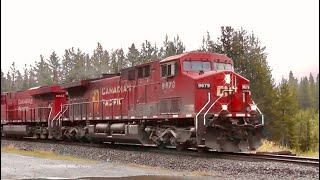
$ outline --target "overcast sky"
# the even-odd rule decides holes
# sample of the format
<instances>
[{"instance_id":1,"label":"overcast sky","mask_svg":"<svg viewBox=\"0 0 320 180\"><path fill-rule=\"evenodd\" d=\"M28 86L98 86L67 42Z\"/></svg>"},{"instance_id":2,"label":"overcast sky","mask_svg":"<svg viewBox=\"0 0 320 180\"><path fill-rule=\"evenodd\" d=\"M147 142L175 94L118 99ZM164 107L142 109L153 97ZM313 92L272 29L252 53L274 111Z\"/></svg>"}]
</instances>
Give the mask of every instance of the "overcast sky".
<instances>
[{"instance_id":1,"label":"overcast sky","mask_svg":"<svg viewBox=\"0 0 320 180\"><path fill-rule=\"evenodd\" d=\"M166 33L171 39L178 33L188 50L197 49L201 44L202 37L208 30L214 40L220 33L220 26L231 26L237 29L242 27L250 32L253 31L260 39L268 54L268 62L272 69L273 76L278 83L283 76L287 77L290 70L297 76L307 75L311 72L319 73L319 0L196 0L1 0L1 67L6 72L14 60L20 69L26 64L32 64L40 59L40 53L47 58L54 50L61 57L65 48L75 47L91 54L99 41L105 49L110 50L122 47L126 50L133 43L140 46L144 39L161 45Z\"/></svg>"}]
</instances>

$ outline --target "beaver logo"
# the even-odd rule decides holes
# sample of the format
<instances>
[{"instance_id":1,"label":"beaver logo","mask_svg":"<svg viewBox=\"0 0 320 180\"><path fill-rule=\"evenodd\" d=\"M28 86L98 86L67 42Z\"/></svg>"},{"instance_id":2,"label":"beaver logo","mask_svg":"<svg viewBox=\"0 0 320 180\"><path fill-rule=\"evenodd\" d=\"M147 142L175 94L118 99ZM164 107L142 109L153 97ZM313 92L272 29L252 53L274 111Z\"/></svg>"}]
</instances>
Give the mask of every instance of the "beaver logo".
<instances>
[{"instance_id":1,"label":"beaver logo","mask_svg":"<svg viewBox=\"0 0 320 180\"><path fill-rule=\"evenodd\" d=\"M95 90L93 90L91 94L91 101L93 101L94 114L98 114L99 112L99 101L98 103L99 99L99 90L97 89Z\"/></svg>"}]
</instances>

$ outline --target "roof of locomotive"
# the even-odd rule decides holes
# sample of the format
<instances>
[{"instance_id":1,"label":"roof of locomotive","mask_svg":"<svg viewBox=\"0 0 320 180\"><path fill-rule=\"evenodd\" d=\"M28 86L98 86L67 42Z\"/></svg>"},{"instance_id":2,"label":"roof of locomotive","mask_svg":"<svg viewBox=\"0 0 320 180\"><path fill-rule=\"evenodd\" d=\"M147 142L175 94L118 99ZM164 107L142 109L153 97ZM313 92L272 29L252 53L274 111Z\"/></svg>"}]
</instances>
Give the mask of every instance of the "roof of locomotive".
<instances>
[{"instance_id":1,"label":"roof of locomotive","mask_svg":"<svg viewBox=\"0 0 320 180\"><path fill-rule=\"evenodd\" d=\"M217 53L201 52L187 52L185 53L172 56L170 56L160 61L160 63L172 61L178 59L188 58L195 57L199 57L205 59L215 59L226 60L231 63L233 64L233 61L228 57L224 54Z\"/></svg>"},{"instance_id":2,"label":"roof of locomotive","mask_svg":"<svg viewBox=\"0 0 320 180\"><path fill-rule=\"evenodd\" d=\"M35 95L51 93L60 93L64 92L64 91L60 89L60 85L51 85L47 86L41 86L30 88L26 90L21 90L5 92L2 92L1 95L9 94L10 93L14 93L29 92L30 95Z\"/></svg>"},{"instance_id":3,"label":"roof of locomotive","mask_svg":"<svg viewBox=\"0 0 320 180\"><path fill-rule=\"evenodd\" d=\"M67 89L77 87L87 87L90 81L91 82L95 82L100 81L106 79L114 78L121 75L124 72L128 71L132 69L137 68L148 65L158 63L168 62L174 60L184 58L189 58L194 56L206 59L217 59L226 60L232 63L233 64L232 60L229 58L224 54L215 53L201 52L186 52L186 53L170 56L162 60L159 59L155 59L149 62L144 63L140 64L130 67L125 68L120 70L120 73L112 74L102 74L101 77L89 79L83 79L78 81L66 83L60 85L62 89Z\"/></svg>"},{"instance_id":4,"label":"roof of locomotive","mask_svg":"<svg viewBox=\"0 0 320 180\"><path fill-rule=\"evenodd\" d=\"M47 94L48 93L62 93L65 91L61 89L60 86L61 85L51 85L49 86L44 86L33 89L29 89L31 95Z\"/></svg>"}]
</instances>

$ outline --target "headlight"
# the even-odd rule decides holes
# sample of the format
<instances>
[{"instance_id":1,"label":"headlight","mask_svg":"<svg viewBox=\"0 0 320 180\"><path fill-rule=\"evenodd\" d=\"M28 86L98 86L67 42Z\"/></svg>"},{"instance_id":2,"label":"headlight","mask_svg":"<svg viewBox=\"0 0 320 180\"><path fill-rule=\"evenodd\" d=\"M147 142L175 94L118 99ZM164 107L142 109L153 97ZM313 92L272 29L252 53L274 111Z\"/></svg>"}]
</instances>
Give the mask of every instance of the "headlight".
<instances>
[{"instance_id":1,"label":"headlight","mask_svg":"<svg viewBox=\"0 0 320 180\"><path fill-rule=\"evenodd\" d=\"M251 109L252 111L256 111L257 107L256 105L251 105Z\"/></svg>"},{"instance_id":2,"label":"headlight","mask_svg":"<svg viewBox=\"0 0 320 180\"><path fill-rule=\"evenodd\" d=\"M243 90L248 90L249 89L249 85L245 84L243 84L242 87Z\"/></svg>"},{"instance_id":3,"label":"headlight","mask_svg":"<svg viewBox=\"0 0 320 180\"><path fill-rule=\"evenodd\" d=\"M231 81L230 74L225 74L225 82L226 84L230 84Z\"/></svg>"},{"instance_id":4,"label":"headlight","mask_svg":"<svg viewBox=\"0 0 320 180\"><path fill-rule=\"evenodd\" d=\"M223 110L227 110L228 109L227 105L221 105L222 109Z\"/></svg>"}]
</instances>

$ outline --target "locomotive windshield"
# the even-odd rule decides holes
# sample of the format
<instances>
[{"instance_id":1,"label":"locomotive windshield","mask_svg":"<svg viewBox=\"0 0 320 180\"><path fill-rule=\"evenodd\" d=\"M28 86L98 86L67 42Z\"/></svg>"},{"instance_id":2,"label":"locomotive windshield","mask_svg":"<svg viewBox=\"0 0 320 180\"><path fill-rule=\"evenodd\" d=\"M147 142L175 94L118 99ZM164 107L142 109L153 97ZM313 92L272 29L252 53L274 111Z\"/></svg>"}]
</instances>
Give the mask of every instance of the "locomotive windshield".
<instances>
[{"instance_id":1,"label":"locomotive windshield","mask_svg":"<svg viewBox=\"0 0 320 180\"><path fill-rule=\"evenodd\" d=\"M183 67L184 71L200 71L207 72L213 70L232 70L233 72L233 66L231 64L220 62L213 62L211 67L211 63L208 61L184 61L183 63Z\"/></svg>"},{"instance_id":2,"label":"locomotive windshield","mask_svg":"<svg viewBox=\"0 0 320 180\"><path fill-rule=\"evenodd\" d=\"M214 62L213 65L213 69L216 70L233 70L233 66L231 64L218 62Z\"/></svg>"},{"instance_id":3,"label":"locomotive windshield","mask_svg":"<svg viewBox=\"0 0 320 180\"><path fill-rule=\"evenodd\" d=\"M211 69L210 62L208 61L184 61L183 63L183 67L185 71L205 71L203 72L211 71Z\"/></svg>"}]
</instances>

